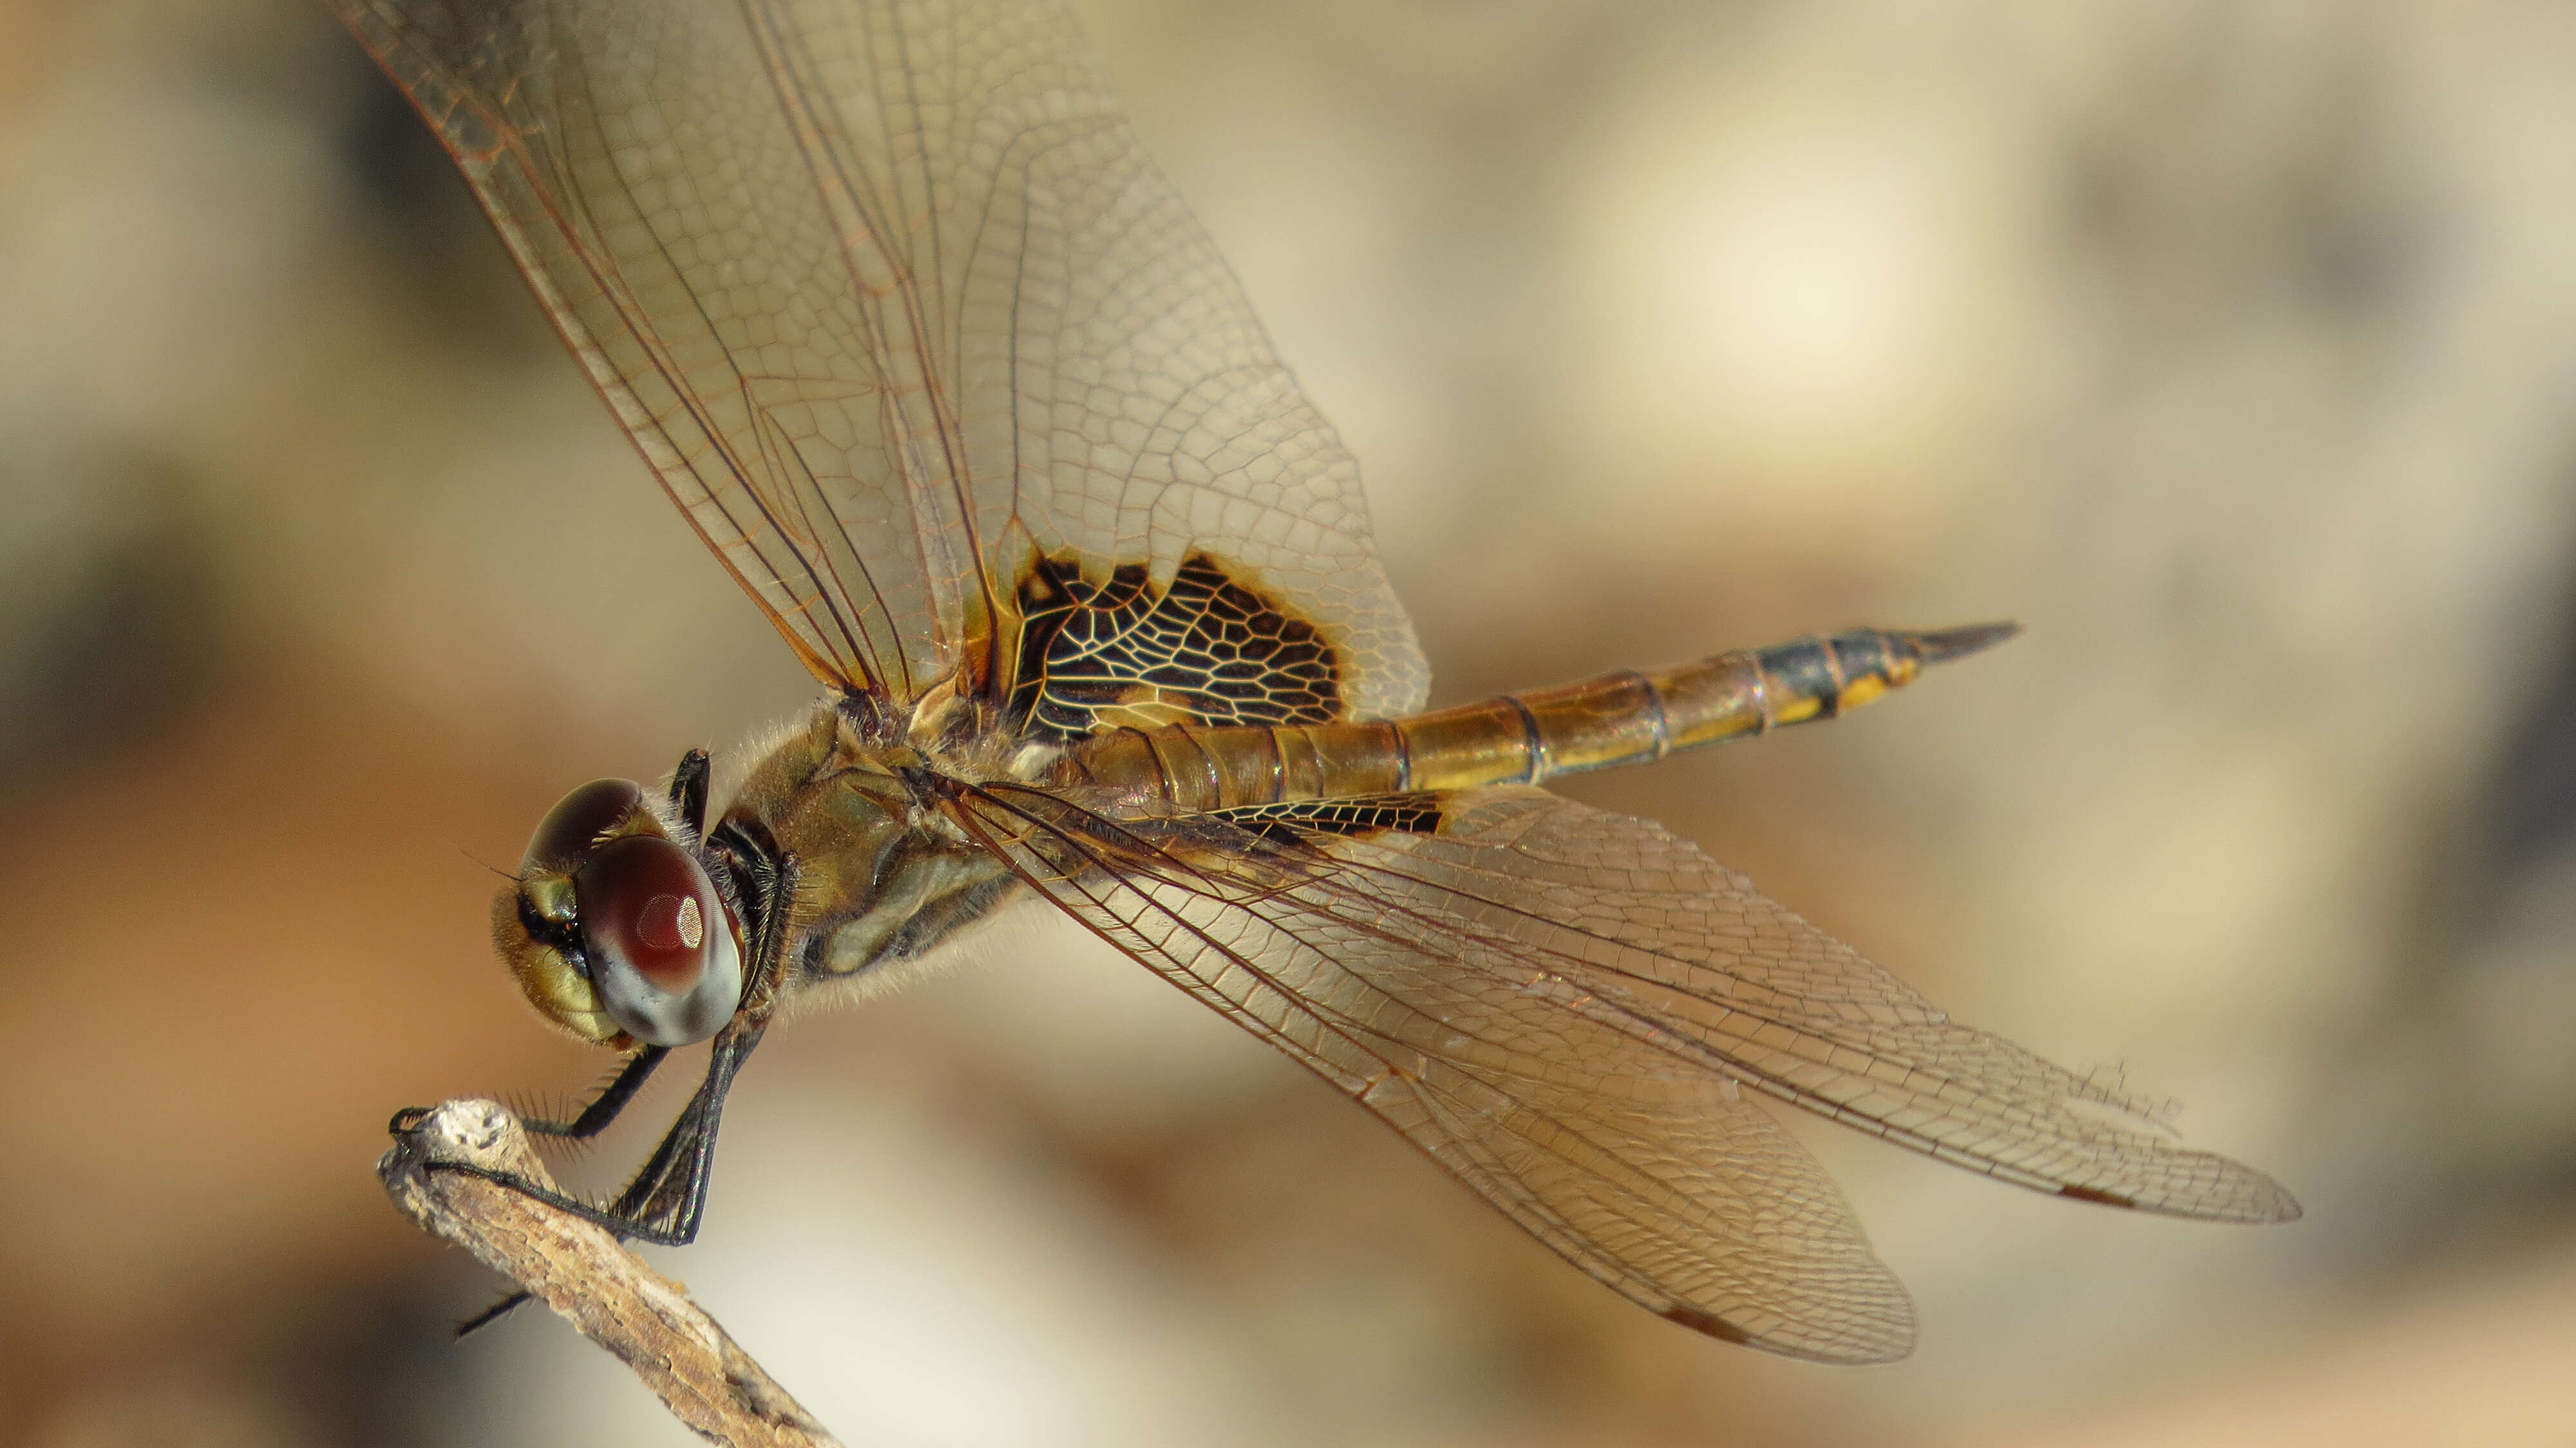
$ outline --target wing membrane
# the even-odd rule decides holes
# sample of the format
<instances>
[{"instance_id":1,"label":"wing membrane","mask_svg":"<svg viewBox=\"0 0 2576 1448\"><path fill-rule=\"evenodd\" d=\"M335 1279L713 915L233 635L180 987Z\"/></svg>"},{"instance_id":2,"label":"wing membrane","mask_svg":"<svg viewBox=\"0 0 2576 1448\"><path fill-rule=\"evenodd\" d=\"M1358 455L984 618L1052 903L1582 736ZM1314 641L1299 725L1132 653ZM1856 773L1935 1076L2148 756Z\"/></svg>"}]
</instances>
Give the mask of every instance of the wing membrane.
<instances>
[{"instance_id":1,"label":"wing membrane","mask_svg":"<svg viewBox=\"0 0 2576 1448\"><path fill-rule=\"evenodd\" d=\"M998 699L1010 681L1016 585L1037 558L1068 562L1097 584L1133 564L1161 588L1193 554L1205 554L1318 626L1338 645L1347 713L1400 713L1419 704L1427 672L1375 555L1354 463L1279 361L1213 245L1144 154L1062 10L1022 0L331 0L441 134L575 352L685 514L821 678L903 700L962 668Z\"/></svg>"},{"instance_id":2,"label":"wing membrane","mask_svg":"<svg viewBox=\"0 0 2576 1448\"><path fill-rule=\"evenodd\" d=\"M2187 1216L2257 1221L2295 1216L2297 1207L2266 1177L2223 1158L2173 1146L2140 1103L1968 1027L1658 827L1517 787L1411 798L1441 820L1433 833L1309 830L1197 818L1109 819L1095 802L1005 786L966 797L967 826L1065 909L1156 970L1358 1098L1544 1242L1635 1301L1703 1329L1802 1357L1859 1362L1903 1355L1911 1311L1819 1168L1745 1096L1768 1093L1944 1159L2026 1186Z\"/></svg>"}]
</instances>

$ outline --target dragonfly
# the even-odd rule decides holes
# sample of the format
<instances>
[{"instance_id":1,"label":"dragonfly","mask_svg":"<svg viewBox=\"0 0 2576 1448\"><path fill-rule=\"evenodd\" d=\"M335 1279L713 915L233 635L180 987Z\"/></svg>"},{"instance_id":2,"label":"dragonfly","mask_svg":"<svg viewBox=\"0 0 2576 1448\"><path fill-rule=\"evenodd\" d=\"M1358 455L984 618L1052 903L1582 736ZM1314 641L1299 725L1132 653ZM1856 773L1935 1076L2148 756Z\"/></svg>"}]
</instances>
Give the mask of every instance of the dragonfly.
<instances>
[{"instance_id":1,"label":"dragonfly","mask_svg":"<svg viewBox=\"0 0 2576 1448\"><path fill-rule=\"evenodd\" d=\"M1015 901L1041 900L1341 1090L1575 1267L1650 1310L1718 1339L1827 1363L1883 1362L1911 1350L1914 1309L1832 1180L1763 1103L1785 1103L2011 1185L2119 1208L2235 1222L2285 1222L2300 1209L2269 1176L2175 1141L2159 1106L1971 1027L1658 825L1550 794L1547 781L1838 716L2017 631L1859 629L1425 711L1429 670L1377 554L1355 462L1278 357L1226 262L1140 145L1069 15L1053 0L328 0L445 143L558 330L674 505L825 690L811 710L749 747L740 787L712 803L710 755L692 750L658 788L613 778L575 788L544 818L492 916L499 955L544 1020L625 1060L584 1110L533 1130L581 1139L605 1129L676 1048L711 1041L705 1076L631 1183L603 1205L504 1175L495 1179L630 1239L681 1245L699 1233L726 1094L778 1012L900 983Z\"/></svg>"}]
</instances>

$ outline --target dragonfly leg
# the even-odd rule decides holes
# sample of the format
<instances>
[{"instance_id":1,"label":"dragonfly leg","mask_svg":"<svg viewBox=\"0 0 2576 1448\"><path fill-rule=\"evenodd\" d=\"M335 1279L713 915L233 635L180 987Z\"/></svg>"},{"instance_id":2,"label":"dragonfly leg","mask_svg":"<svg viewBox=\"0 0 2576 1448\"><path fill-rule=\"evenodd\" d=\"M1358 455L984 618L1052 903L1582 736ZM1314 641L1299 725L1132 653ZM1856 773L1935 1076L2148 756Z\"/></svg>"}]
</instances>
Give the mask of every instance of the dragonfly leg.
<instances>
[{"instance_id":1,"label":"dragonfly leg","mask_svg":"<svg viewBox=\"0 0 2576 1448\"><path fill-rule=\"evenodd\" d=\"M617 1076L573 1120L523 1119L522 1125L533 1135L587 1140L614 1122L669 1053L668 1047L646 1047L629 1060ZM395 1113L388 1125L390 1134L405 1135L436 1108L407 1106Z\"/></svg>"},{"instance_id":2,"label":"dragonfly leg","mask_svg":"<svg viewBox=\"0 0 2576 1448\"><path fill-rule=\"evenodd\" d=\"M587 1139L606 1129L633 1099L670 1052L668 1047L647 1046L630 1059L616 1077L571 1121L528 1119L522 1123L532 1134L569 1139Z\"/></svg>"},{"instance_id":3,"label":"dragonfly leg","mask_svg":"<svg viewBox=\"0 0 2576 1448\"><path fill-rule=\"evenodd\" d=\"M621 1238L672 1246L689 1244L697 1234L706 1202L722 1105L734 1077L765 1029L765 1021L738 1020L717 1037L705 1080L632 1182L605 1208L512 1174L461 1162L434 1159L428 1168L479 1177L617 1234Z\"/></svg>"},{"instance_id":4,"label":"dragonfly leg","mask_svg":"<svg viewBox=\"0 0 2576 1448\"><path fill-rule=\"evenodd\" d=\"M738 1020L716 1041L703 1082L641 1170L606 1211L612 1217L648 1230L636 1234L665 1245L684 1245L696 1237L708 1194L721 1114L735 1075L760 1038L766 1023Z\"/></svg>"},{"instance_id":5,"label":"dragonfly leg","mask_svg":"<svg viewBox=\"0 0 2576 1448\"><path fill-rule=\"evenodd\" d=\"M533 1299L533 1293L519 1289L510 1293L489 1307L456 1325L452 1336L460 1340L497 1321L515 1309Z\"/></svg>"},{"instance_id":6,"label":"dragonfly leg","mask_svg":"<svg viewBox=\"0 0 2576 1448\"><path fill-rule=\"evenodd\" d=\"M460 1163L432 1162L431 1167L478 1176L616 1233L622 1241L640 1239L664 1245L685 1245L696 1237L708 1193L718 1117L730 1082L762 1031L756 1025L734 1040L732 1030L719 1037L707 1078L639 1174L611 1205L604 1209L521 1178ZM638 1054L592 1105L571 1123L523 1122L539 1134L583 1138L602 1130L634 1095L669 1051L656 1047ZM459 1340L491 1324L532 1299L528 1291L510 1293L454 1328ZM395 1117L398 1132L427 1114L414 1109Z\"/></svg>"},{"instance_id":7,"label":"dragonfly leg","mask_svg":"<svg viewBox=\"0 0 2576 1448\"><path fill-rule=\"evenodd\" d=\"M669 789L669 802L697 839L704 839L711 767L709 753L702 748L688 750L675 769Z\"/></svg>"}]
</instances>

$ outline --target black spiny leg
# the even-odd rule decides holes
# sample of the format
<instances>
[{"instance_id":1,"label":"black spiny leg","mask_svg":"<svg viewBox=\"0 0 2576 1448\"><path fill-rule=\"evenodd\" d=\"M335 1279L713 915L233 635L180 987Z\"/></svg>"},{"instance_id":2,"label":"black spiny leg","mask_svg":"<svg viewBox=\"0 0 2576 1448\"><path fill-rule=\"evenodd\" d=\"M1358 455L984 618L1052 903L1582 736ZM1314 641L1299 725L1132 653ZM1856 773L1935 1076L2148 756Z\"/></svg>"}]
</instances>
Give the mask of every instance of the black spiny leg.
<instances>
[{"instance_id":1,"label":"black spiny leg","mask_svg":"<svg viewBox=\"0 0 2576 1448\"><path fill-rule=\"evenodd\" d=\"M536 1135L585 1141L606 1129L623 1111L670 1052L668 1047L648 1046L629 1059L618 1075L570 1122L535 1119L523 1120L524 1128Z\"/></svg>"},{"instance_id":2,"label":"black spiny leg","mask_svg":"<svg viewBox=\"0 0 2576 1448\"><path fill-rule=\"evenodd\" d=\"M532 1299L533 1294L525 1290L518 1290L510 1293L479 1313L458 1323L453 1330L453 1337L460 1340L491 1324Z\"/></svg>"},{"instance_id":3,"label":"black spiny leg","mask_svg":"<svg viewBox=\"0 0 2576 1448\"><path fill-rule=\"evenodd\" d=\"M564 1139L585 1140L608 1128L670 1053L668 1047L648 1046L629 1059L618 1075L571 1121L563 1122L540 1119L523 1119L523 1126L532 1134ZM479 1313L457 1325L453 1333L459 1340L494 1322L531 1299L531 1294L524 1290L512 1292ZM400 1132L407 1120L417 1121L416 1107L396 1116L395 1129Z\"/></svg>"},{"instance_id":4,"label":"black spiny leg","mask_svg":"<svg viewBox=\"0 0 2576 1448\"><path fill-rule=\"evenodd\" d=\"M650 1045L631 1057L617 1076L572 1121L564 1122L541 1119L523 1119L522 1124L531 1134L568 1139L589 1139L613 1123L669 1053L669 1048ZM393 1114L388 1131L398 1136L416 1127L434 1108L406 1107Z\"/></svg>"},{"instance_id":5,"label":"black spiny leg","mask_svg":"<svg viewBox=\"0 0 2576 1448\"><path fill-rule=\"evenodd\" d=\"M688 751L675 769L669 791L669 801L695 838L704 839L711 767L709 753L703 748Z\"/></svg>"},{"instance_id":6,"label":"black spiny leg","mask_svg":"<svg viewBox=\"0 0 2576 1448\"><path fill-rule=\"evenodd\" d=\"M765 1031L766 1020L752 1021L739 1017L716 1038L705 1079L642 1169L606 1211L611 1221L602 1224L663 1245L686 1245L697 1235L708 1195L721 1112L735 1076Z\"/></svg>"},{"instance_id":7,"label":"black spiny leg","mask_svg":"<svg viewBox=\"0 0 2576 1448\"><path fill-rule=\"evenodd\" d=\"M765 1030L766 1021L737 1016L715 1039L707 1076L641 1171L615 1201L603 1208L508 1173L490 1171L464 1162L432 1161L429 1168L477 1176L615 1233L621 1238L671 1246L687 1245L697 1234L706 1202L722 1105L733 1079Z\"/></svg>"}]
</instances>

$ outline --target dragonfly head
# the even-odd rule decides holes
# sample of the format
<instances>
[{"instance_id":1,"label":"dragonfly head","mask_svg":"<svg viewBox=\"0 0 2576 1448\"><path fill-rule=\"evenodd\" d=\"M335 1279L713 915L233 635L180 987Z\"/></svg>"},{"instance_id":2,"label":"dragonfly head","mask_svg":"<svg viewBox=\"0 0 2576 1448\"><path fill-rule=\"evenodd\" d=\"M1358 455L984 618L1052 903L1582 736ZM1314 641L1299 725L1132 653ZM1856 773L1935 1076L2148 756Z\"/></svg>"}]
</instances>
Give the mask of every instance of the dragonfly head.
<instances>
[{"instance_id":1,"label":"dragonfly head","mask_svg":"<svg viewBox=\"0 0 2576 1448\"><path fill-rule=\"evenodd\" d=\"M496 900L493 931L500 953L531 1002L549 1022L583 1040L623 1049L639 1043L677 1047L713 1036L734 1014L743 992L742 957L732 913L704 867L654 809L641 786L630 780L602 778L573 790L548 813L530 841L516 884Z\"/></svg>"}]
</instances>

